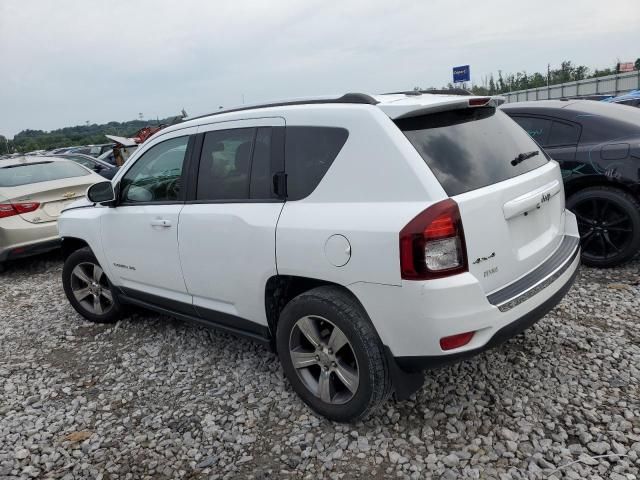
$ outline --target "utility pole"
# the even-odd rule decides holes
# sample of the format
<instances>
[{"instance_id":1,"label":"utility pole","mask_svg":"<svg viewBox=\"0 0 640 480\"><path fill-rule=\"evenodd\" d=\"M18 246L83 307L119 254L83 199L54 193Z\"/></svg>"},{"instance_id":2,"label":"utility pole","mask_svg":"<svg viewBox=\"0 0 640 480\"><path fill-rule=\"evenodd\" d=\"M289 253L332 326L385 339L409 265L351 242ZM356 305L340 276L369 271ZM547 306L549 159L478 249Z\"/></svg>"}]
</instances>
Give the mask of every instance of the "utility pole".
<instances>
[{"instance_id":1,"label":"utility pole","mask_svg":"<svg viewBox=\"0 0 640 480\"><path fill-rule=\"evenodd\" d=\"M550 85L550 65L548 62L547 77L547 87L551 86Z\"/></svg>"}]
</instances>

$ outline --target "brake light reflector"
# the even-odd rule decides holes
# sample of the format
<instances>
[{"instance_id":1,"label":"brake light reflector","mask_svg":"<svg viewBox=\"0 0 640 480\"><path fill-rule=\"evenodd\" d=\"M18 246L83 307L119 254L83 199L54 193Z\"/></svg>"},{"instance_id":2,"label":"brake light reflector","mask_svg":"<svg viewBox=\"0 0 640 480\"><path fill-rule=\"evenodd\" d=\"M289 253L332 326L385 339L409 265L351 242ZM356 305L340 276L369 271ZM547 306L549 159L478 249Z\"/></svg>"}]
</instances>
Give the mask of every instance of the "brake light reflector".
<instances>
[{"instance_id":1,"label":"brake light reflector","mask_svg":"<svg viewBox=\"0 0 640 480\"><path fill-rule=\"evenodd\" d=\"M426 209L405 226L400 233L400 250L401 278L409 280L424 280L444 277L468 271L464 234L458 206L451 198L437 203Z\"/></svg>"},{"instance_id":2,"label":"brake light reflector","mask_svg":"<svg viewBox=\"0 0 640 480\"><path fill-rule=\"evenodd\" d=\"M449 350L461 347L469 343L471 340L475 332L468 332L441 338L440 341L440 345L442 350Z\"/></svg>"}]
</instances>

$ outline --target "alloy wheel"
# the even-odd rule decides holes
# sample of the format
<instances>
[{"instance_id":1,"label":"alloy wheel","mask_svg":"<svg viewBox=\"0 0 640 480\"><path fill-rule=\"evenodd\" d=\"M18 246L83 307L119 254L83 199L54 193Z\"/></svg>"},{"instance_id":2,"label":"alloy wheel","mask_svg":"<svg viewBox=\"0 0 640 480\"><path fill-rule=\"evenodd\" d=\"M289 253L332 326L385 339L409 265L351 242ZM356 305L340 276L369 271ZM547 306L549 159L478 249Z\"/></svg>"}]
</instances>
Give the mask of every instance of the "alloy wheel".
<instances>
[{"instance_id":1,"label":"alloy wheel","mask_svg":"<svg viewBox=\"0 0 640 480\"><path fill-rule=\"evenodd\" d=\"M343 404L352 399L358 389L359 381L359 370L353 347L342 330L332 322L320 316L306 316L299 319L291 330L289 342L289 353L294 368L301 381L310 392L324 402L330 404Z\"/></svg>"},{"instance_id":2,"label":"alloy wheel","mask_svg":"<svg viewBox=\"0 0 640 480\"><path fill-rule=\"evenodd\" d=\"M581 237L581 243L583 255L595 259L605 259L613 257L624 251L633 237L633 223L629 215L617 203L601 197L585 199L573 206L573 211L576 216Z\"/></svg>"},{"instance_id":3,"label":"alloy wheel","mask_svg":"<svg viewBox=\"0 0 640 480\"><path fill-rule=\"evenodd\" d=\"M113 297L107 278L102 269L99 265L87 262L83 262L74 267L71 274L71 289L75 298L81 306L89 312L95 315L103 315L107 313L112 309L114 304Z\"/></svg>"}]
</instances>

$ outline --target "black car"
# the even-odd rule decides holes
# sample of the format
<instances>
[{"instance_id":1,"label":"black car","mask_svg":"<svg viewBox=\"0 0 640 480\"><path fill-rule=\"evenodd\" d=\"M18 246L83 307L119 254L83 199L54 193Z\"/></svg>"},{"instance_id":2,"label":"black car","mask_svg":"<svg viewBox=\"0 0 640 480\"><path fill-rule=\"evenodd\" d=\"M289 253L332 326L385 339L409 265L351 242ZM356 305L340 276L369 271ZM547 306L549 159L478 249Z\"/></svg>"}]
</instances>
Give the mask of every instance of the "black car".
<instances>
[{"instance_id":1,"label":"black car","mask_svg":"<svg viewBox=\"0 0 640 480\"><path fill-rule=\"evenodd\" d=\"M622 105L585 100L551 100L507 104L500 107L532 136L561 167L564 179L568 208L576 214L582 240L582 258L584 263L591 266L606 267L618 265L630 260L640 249L640 109Z\"/></svg>"},{"instance_id":2,"label":"black car","mask_svg":"<svg viewBox=\"0 0 640 480\"><path fill-rule=\"evenodd\" d=\"M76 162L92 170L102 176L108 179L112 179L118 170L117 167L99 159L87 155L75 153L68 153L66 154L62 154L54 155L52 156L65 158Z\"/></svg>"}]
</instances>

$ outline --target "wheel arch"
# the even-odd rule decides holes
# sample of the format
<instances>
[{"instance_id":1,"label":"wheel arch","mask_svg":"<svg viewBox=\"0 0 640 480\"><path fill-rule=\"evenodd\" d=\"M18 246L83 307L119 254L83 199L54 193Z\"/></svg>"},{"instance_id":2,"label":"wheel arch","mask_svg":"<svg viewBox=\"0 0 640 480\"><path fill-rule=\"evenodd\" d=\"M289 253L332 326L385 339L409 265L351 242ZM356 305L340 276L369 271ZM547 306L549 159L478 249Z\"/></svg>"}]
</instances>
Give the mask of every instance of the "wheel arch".
<instances>
[{"instance_id":1,"label":"wheel arch","mask_svg":"<svg viewBox=\"0 0 640 480\"><path fill-rule=\"evenodd\" d=\"M347 287L333 282L307 277L284 275L274 275L268 279L265 288L265 306L268 325L271 332L271 347L277 354L277 347L275 342L277 325L280 314L286 305L295 297L305 292L321 286L332 286L345 293L357 303L371 323L374 331L382 343L386 360L388 366L395 397L399 400L407 399L423 385L424 377L423 372L408 372L399 367L391 351L381 338L380 333L371 319L359 298Z\"/></svg>"},{"instance_id":2,"label":"wheel arch","mask_svg":"<svg viewBox=\"0 0 640 480\"><path fill-rule=\"evenodd\" d=\"M274 338L280 314L286 305L294 298L303 293L318 287L325 286L329 286L334 287L355 300L365 313L366 311L363 305L354 293L345 286L332 282L315 278L290 275L274 275L267 280L265 287L265 312L269 328Z\"/></svg>"},{"instance_id":3,"label":"wheel arch","mask_svg":"<svg viewBox=\"0 0 640 480\"><path fill-rule=\"evenodd\" d=\"M565 196L568 198L582 190L592 187L603 187L616 188L633 196L640 201L640 189L635 189L631 186L623 182L600 175L585 175L569 180L564 183Z\"/></svg>"},{"instance_id":4,"label":"wheel arch","mask_svg":"<svg viewBox=\"0 0 640 480\"><path fill-rule=\"evenodd\" d=\"M64 261L74 252L82 248L88 247L90 248L88 243L84 240L76 237L62 237L62 247L61 245Z\"/></svg>"}]
</instances>

